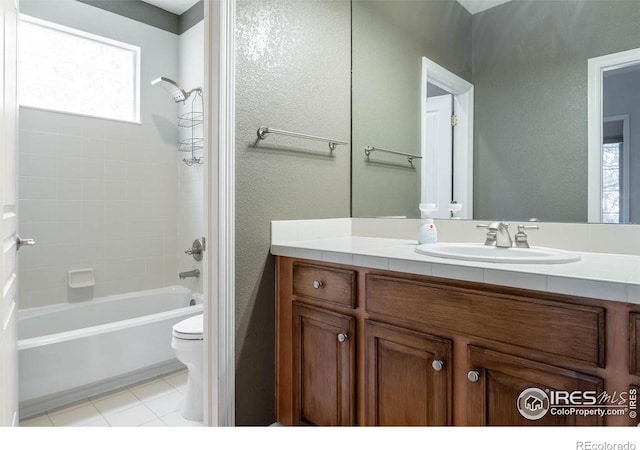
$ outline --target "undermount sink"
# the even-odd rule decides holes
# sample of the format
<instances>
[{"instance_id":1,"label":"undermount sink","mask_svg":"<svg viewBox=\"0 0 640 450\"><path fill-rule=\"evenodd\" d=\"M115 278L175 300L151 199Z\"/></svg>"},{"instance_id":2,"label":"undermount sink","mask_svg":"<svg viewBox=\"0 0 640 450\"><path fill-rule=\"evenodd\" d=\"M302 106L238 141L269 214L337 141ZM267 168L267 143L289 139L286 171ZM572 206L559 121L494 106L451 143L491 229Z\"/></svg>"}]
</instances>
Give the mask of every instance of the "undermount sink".
<instances>
[{"instance_id":1,"label":"undermount sink","mask_svg":"<svg viewBox=\"0 0 640 450\"><path fill-rule=\"evenodd\" d=\"M556 249L540 247L522 248L516 247L504 248L471 243L438 243L434 244L423 244L416 247L416 252L424 255L459 260L500 263L519 264L561 264L579 261L582 257L574 253Z\"/></svg>"}]
</instances>

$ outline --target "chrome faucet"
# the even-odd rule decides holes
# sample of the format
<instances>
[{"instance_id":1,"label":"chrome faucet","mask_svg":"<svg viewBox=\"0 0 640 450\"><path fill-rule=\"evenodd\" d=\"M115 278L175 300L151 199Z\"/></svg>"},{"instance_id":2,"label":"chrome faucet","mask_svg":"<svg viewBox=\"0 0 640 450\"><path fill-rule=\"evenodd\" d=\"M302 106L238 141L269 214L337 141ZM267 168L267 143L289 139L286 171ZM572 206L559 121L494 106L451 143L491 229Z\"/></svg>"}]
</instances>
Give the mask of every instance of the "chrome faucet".
<instances>
[{"instance_id":1,"label":"chrome faucet","mask_svg":"<svg viewBox=\"0 0 640 450\"><path fill-rule=\"evenodd\" d=\"M179 277L180 279L184 279L190 277L198 277L200 276L200 272L199 269L194 269L194 270L182 272L179 273Z\"/></svg>"},{"instance_id":2,"label":"chrome faucet","mask_svg":"<svg viewBox=\"0 0 640 450\"><path fill-rule=\"evenodd\" d=\"M484 245L490 246L494 246L502 248L508 248L512 246L512 240L508 230L510 224L503 222L493 222L488 225L482 224L477 225L478 228L487 228L486 240Z\"/></svg>"}]
</instances>

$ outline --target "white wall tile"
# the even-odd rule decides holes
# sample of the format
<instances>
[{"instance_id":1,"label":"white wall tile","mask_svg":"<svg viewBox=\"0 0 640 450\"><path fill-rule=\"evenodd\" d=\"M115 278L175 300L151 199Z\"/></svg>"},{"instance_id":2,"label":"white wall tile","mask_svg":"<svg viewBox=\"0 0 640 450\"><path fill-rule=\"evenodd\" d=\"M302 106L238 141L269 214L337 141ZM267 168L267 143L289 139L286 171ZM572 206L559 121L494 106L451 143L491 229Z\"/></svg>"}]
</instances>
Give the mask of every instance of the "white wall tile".
<instances>
[{"instance_id":1,"label":"white wall tile","mask_svg":"<svg viewBox=\"0 0 640 450\"><path fill-rule=\"evenodd\" d=\"M104 196L105 200L110 201L123 201L127 199L127 194L126 183L123 181L115 181L106 179L109 181L105 181L105 192Z\"/></svg>"},{"instance_id":2,"label":"white wall tile","mask_svg":"<svg viewBox=\"0 0 640 450\"><path fill-rule=\"evenodd\" d=\"M88 179L82 181L82 199L90 201L105 201L105 182L102 180Z\"/></svg>"},{"instance_id":3,"label":"white wall tile","mask_svg":"<svg viewBox=\"0 0 640 450\"><path fill-rule=\"evenodd\" d=\"M105 163L105 179L113 181L116 180L126 180L127 169L127 165L124 161L116 160L106 160Z\"/></svg>"},{"instance_id":4,"label":"white wall tile","mask_svg":"<svg viewBox=\"0 0 640 450\"><path fill-rule=\"evenodd\" d=\"M19 177L19 186L18 193L20 199L56 199L57 197L56 193L57 185L55 178L48 178L27 176Z\"/></svg>"},{"instance_id":5,"label":"white wall tile","mask_svg":"<svg viewBox=\"0 0 640 450\"><path fill-rule=\"evenodd\" d=\"M70 135L62 135L48 134L50 149L49 154L56 157L60 156L74 158L81 158L83 155L83 142L81 137Z\"/></svg>"},{"instance_id":6,"label":"white wall tile","mask_svg":"<svg viewBox=\"0 0 640 450\"><path fill-rule=\"evenodd\" d=\"M57 208L56 221L83 221L83 201L57 201Z\"/></svg>"},{"instance_id":7,"label":"white wall tile","mask_svg":"<svg viewBox=\"0 0 640 450\"><path fill-rule=\"evenodd\" d=\"M19 216L20 224L32 222L51 222L56 220L58 213L57 201L53 200L43 200L39 199L35 200L27 199L19 201Z\"/></svg>"},{"instance_id":8,"label":"white wall tile","mask_svg":"<svg viewBox=\"0 0 640 450\"><path fill-rule=\"evenodd\" d=\"M38 246L20 253L20 271L26 275L21 282L25 292L20 307L41 306L63 302L85 295L107 295L177 283L177 262L180 255L167 253L179 249L181 206L181 165L177 148L177 105L161 92L147 83L142 86L142 125L25 108L20 108L19 177L19 229L23 236L37 238ZM177 79L178 36L148 27L149 36L135 36L146 43L151 42L163 52L145 50L142 73L159 73ZM185 168L184 192L192 203L184 210L198 226L189 226L197 236L202 236L203 167ZM71 267L95 267L97 284L92 291L70 293L65 285L59 284ZM190 76L181 79L191 82L194 72L202 81L205 68L195 73L192 66L183 70ZM201 56L202 49L190 44L183 49Z\"/></svg>"},{"instance_id":9,"label":"white wall tile","mask_svg":"<svg viewBox=\"0 0 640 450\"><path fill-rule=\"evenodd\" d=\"M64 178L56 178L57 196L57 200L82 200L82 179Z\"/></svg>"},{"instance_id":10,"label":"white wall tile","mask_svg":"<svg viewBox=\"0 0 640 450\"><path fill-rule=\"evenodd\" d=\"M97 159L103 161L105 160L106 141L102 138L84 137L82 141L83 155L86 159Z\"/></svg>"},{"instance_id":11,"label":"white wall tile","mask_svg":"<svg viewBox=\"0 0 640 450\"><path fill-rule=\"evenodd\" d=\"M41 155L29 153L23 153L19 155L20 174L23 176L40 177L52 177L56 176L56 158L48 155Z\"/></svg>"},{"instance_id":12,"label":"white wall tile","mask_svg":"<svg viewBox=\"0 0 640 450\"><path fill-rule=\"evenodd\" d=\"M84 221L101 221L105 220L105 201L82 201L82 217Z\"/></svg>"}]
</instances>

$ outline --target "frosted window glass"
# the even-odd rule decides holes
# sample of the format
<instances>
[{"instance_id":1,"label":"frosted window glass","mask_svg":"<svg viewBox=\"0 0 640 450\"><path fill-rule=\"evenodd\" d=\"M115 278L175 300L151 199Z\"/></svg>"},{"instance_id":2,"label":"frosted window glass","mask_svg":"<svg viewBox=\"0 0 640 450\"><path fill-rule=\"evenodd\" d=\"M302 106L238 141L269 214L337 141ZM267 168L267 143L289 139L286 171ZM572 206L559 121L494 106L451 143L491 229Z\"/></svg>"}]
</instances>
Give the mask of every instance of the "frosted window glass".
<instances>
[{"instance_id":1,"label":"frosted window glass","mask_svg":"<svg viewBox=\"0 0 640 450\"><path fill-rule=\"evenodd\" d=\"M620 175L621 143L614 143L610 144L604 144L602 150L602 223L620 223L620 211L621 184Z\"/></svg>"},{"instance_id":2,"label":"frosted window glass","mask_svg":"<svg viewBox=\"0 0 640 450\"><path fill-rule=\"evenodd\" d=\"M128 121L139 121L138 81L140 48L41 20L21 16L19 32L18 74L18 93L20 105L91 116Z\"/></svg>"}]
</instances>

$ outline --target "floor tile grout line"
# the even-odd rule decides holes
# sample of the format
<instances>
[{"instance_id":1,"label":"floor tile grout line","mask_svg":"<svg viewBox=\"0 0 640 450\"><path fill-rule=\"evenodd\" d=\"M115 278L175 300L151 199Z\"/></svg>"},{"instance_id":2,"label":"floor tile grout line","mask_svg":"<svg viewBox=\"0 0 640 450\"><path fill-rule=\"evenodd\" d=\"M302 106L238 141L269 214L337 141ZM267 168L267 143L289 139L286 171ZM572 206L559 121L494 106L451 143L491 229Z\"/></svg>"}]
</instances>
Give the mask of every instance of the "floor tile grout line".
<instances>
[{"instance_id":1,"label":"floor tile grout line","mask_svg":"<svg viewBox=\"0 0 640 450\"><path fill-rule=\"evenodd\" d=\"M185 393L166 379L185 375L187 368L174 372L169 375L159 375L148 380L127 386L120 389L109 392L93 397L87 397L84 401L80 401L72 406L56 408L60 411L67 409L71 410L90 405L96 410L101 418L111 427L112 426L108 419L108 415L103 414L98 408L93 400L97 400L126 391L133 395L140 403L157 418L148 422L159 419L166 427L172 426L161 419L174 413L173 411L161 417L140 397L133 392L131 388L156 381L163 381L171 388L163 391L162 395L155 396L151 399L147 399L147 401L156 400L175 393L184 396ZM52 410L47 410L40 416L33 417L28 420L46 416L52 427L77 426L84 426L87 424L77 425L57 425L51 416ZM119 411L115 414L128 410L138 405L133 405ZM92 422L98 421L98 418Z\"/></svg>"},{"instance_id":2,"label":"floor tile grout line","mask_svg":"<svg viewBox=\"0 0 640 450\"><path fill-rule=\"evenodd\" d=\"M132 390L132 394L137 398L143 403L146 405L147 401L162 398L166 396L177 392L178 393L182 393L168 383L172 390L173 391L162 391L165 392L161 395L155 396L153 398L145 400L137 395Z\"/></svg>"},{"instance_id":3,"label":"floor tile grout line","mask_svg":"<svg viewBox=\"0 0 640 450\"><path fill-rule=\"evenodd\" d=\"M89 401L92 403L94 407L105 421L106 421L110 428L112 426L107 417L107 415L103 414L100 410L93 402L94 399L90 398L89 397ZM135 396L136 395L132 393L128 387L126 387L120 391L116 391L111 394L107 394L100 396L94 398L97 399L103 399L111 395L118 393L124 392L125 390ZM113 414L115 414L127 410L136 406L137 405L133 405L123 409Z\"/></svg>"}]
</instances>

